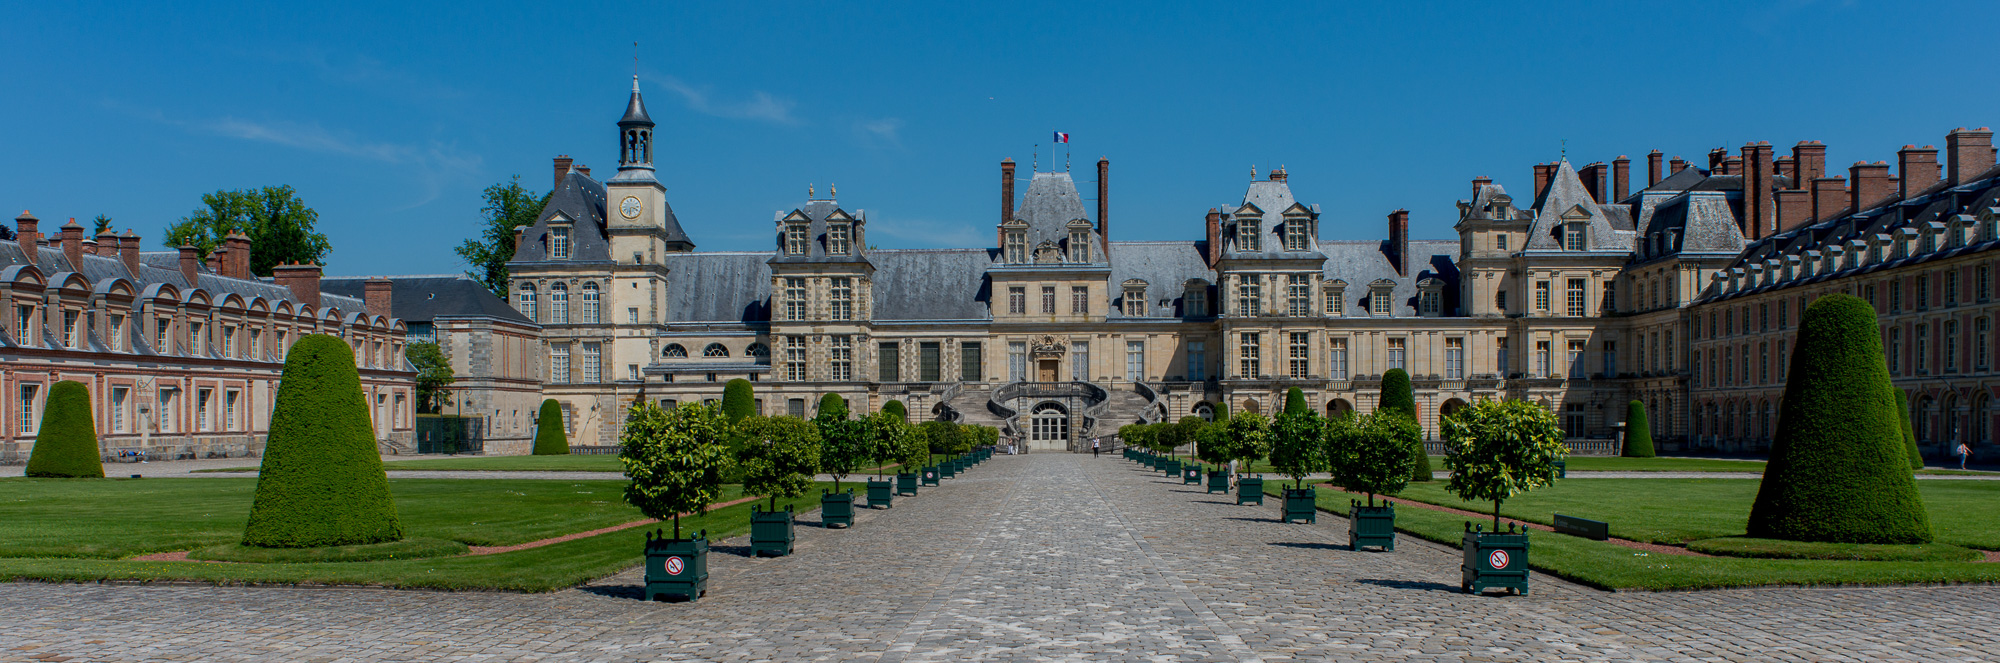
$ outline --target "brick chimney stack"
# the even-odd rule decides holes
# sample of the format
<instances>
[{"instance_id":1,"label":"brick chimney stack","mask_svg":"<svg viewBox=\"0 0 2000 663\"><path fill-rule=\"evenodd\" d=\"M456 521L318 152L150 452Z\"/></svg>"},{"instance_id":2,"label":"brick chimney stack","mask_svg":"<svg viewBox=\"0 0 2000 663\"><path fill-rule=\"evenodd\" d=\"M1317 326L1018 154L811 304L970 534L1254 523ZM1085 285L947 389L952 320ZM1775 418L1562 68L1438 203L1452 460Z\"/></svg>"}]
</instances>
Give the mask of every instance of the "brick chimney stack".
<instances>
[{"instance_id":1,"label":"brick chimney stack","mask_svg":"<svg viewBox=\"0 0 2000 663\"><path fill-rule=\"evenodd\" d=\"M200 260L199 249L193 246L183 245L179 247L179 270L190 288L198 285L199 264Z\"/></svg>"},{"instance_id":2,"label":"brick chimney stack","mask_svg":"<svg viewBox=\"0 0 2000 663\"><path fill-rule=\"evenodd\" d=\"M1793 156L1786 155L1780 155L1775 157L1773 161L1774 173L1791 181L1793 188L1799 188L1797 177L1796 162Z\"/></svg>"},{"instance_id":3,"label":"brick chimney stack","mask_svg":"<svg viewBox=\"0 0 2000 663\"><path fill-rule=\"evenodd\" d=\"M1015 164L1009 157L1001 161L1001 194L1000 223L1004 224L1013 219L1014 213ZM996 246L1005 249L1005 229L996 229Z\"/></svg>"},{"instance_id":4,"label":"brick chimney stack","mask_svg":"<svg viewBox=\"0 0 2000 663\"><path fill-rule=\"evenodd\" d=\"M1811 220L1812 205L1810 192L1803 189L1787 189L1774 192L1774 206L1779 232L1785 232L1805 224Z\"/></svg>"},{"instance_id":5,"label":"brick chimney stack","mask_svg":"<svg viewBox=\"0 0 2000 663\"><path fill-rule=\"evenodd\" d=\"M1647 159L1648 169L1648 187L1658 184L1664 177L1662 166L1663 155L1661 151L1655 149L1650 152Z\"/></svg>"},{"instance_id":6,"label":"brick chimney stack","mask_svg":"<svg viewBox=\"0 0 2000 663\"><path fill-rule=\"evenodd\" d=\"M1483 187L1492 184L1492 178L1482 175L1474 178L1471 181L1473 189L1472 195L1476 199L1480 191Z\"/></svg>"},{"instance_id":7,"label":"brick chimney stack","mask_svg":"<svg viewBox=\"0 0 2000 663\"><path fill-rule=\"evenodd\" d=\"M223 244L218 246L212 250L206 262L210 272L220 276L227 276L225 266L230 258L228 244Z\"/></svg>"},{"instance_id":8,"label":"brick chimney stack","mask_svg":"<svg viewBox=\"0 0 2000 663\"><path fill-rule=\"evenodd\" d=\"M253 279L251 263L251 239L245 234L239 231L230 235L224 242L231 248L230 255L229 276L242 279Z\"/></svg>"},{"instance_id":9,"label":"brick chimney stack","mask_svg":"<svg viewBox=\"0 0 2000 663\"><path fill-rule=\"evenodd\" d=\"M1829 220L1849 204L1846 179L1839 176L1815 178L1812 182L1812 206L1811 217L1816 223Z\"/></svg>"},{"instance_id":10,"label":"brick chimney stack","mask_svg":"<svg viewBox=\"0 0 2000 663\"><path fill-rule=\"evenodd\" d=\"M292 263L274 266L274 279L277 284L290 290L294 300L316 309L320 307L320 291L319 287L322 274L321 267L317 265Z\"/></svg>"},{"instance_id":11,"label":"brick chimney stack","mask_svg":"<svg viewBox=\"0 0 2000 663\"><path fill-rule=\"evenodd\" d=\"M1399 276L1407 276L1408 272L1409 240L1408 234L1409 212L1404 209L1398 209L1388 215L1389 245L1390 260Z\"/></svg>"},{"instance_id":12,"label":"brick chimney stack","mask_svg":"<svg viewBox=\"0 0 2000 663\"><path fill-rule=\"evenodd\" d=\"M1606 190L1607 168L1603 162L1593 162L1578 170L1579 179L1592 199L1600 203L1608 203Z\"/></svg>"},{"instance_id":13,"label":"brick chimney stack","mask_svg":"<svg viewBox=\"0 0 2000 663\"><path fill-rule=\"evenodd\" d=\"M80 271L83 252L83 229L72 216L60 230L60 248L70 266L70 271Z\"/></svg>"},{"instance_id":14,"label":"brick chimney stack","mask_svg":"<svg viewBox=\"0 0 2000 663\"><path fill-rule=\"evenodd\" d=\"M106 256L115 255L119 246L118 235L107 227L105 231L98 233L94 239L97 248L92 254Z\"/></svg>"},{"instance_id":15,"label":"brick chimney stack","mask_svg":"<svg viewBox=\"0 0 2000 663\"><path fill-rule=\"evenodd\" d=\"M1674 156L1669 163L1670 166L1669 173L1676 174L1686 169L1691 163L1678 156Z\"/></svg>"},{"instance_id":16,"label":"brick chimney stack","mask_svg":"<svg viewBox=\"0 0 2000 663\"><path fill-rule=\"evenodd\" d=\"M1772 147L1768 141L1760 141L1753 143L1746 143L1741 151L1742 181L1745 199L1744 212L1747 238L1755 239L1775 234L1778 228L1772 195L1774 185L1772 161L1773 153Z\"/></svg>"},{"instance_id":17,"label":"brick chimney stack","mask_svg":"<svg viewBox=\"0 0 2000 663\"><path fill-rule=\"evenodd\" d=\"M591 173L590 167L586 165L578 164L573 166L574 170L587 177L589 177Z\"/></svg>"},{"instance_id":18,"label":"brick chimney stack","mask_svg":"<svg viewBox=\"0 0 2000 663\"><path fill-rule=\"evenodd\" d=\"M1534 166L1534 186L1532 194L1538 200L1547 187L1556 168L1554 164L1541 163Z\"/></svg>"},{"instance_id":19,"label":"brick chimney stack","mask_svg":"<svg viewBox=\"0 0 2000 663\"><path fill-rule=\"evenodd\" d=\"M1207 260L1209 267L1213 268L1218 260L1222 250L1221 214L1217 208L1211 208L1206 214Z\"/></svg>"},{"instance_id":20,"label":"brick chimney stack","mask_svg":"<svg viewBox=\"0 0 2000 663\"><path fill-rule=\"evenodd\" d=\"M1798 188L1804 189L1811 188L1813 182L1827 175L1825 158L1826 146L1819 141L1801 141L1791 150L1797 175L1795 181Z\"/></svg>"},{"instance_id":21,"label":"brick chimney stack","mask_svg":"<svg viewBox=\"0 0 2000 663\"><path fill-rule=\"evenodd\" d=\"M1098 229L1102 246L1102 252L1108 262L1109 258L1108 191L1108 158L1101 157L1097 165L1098 180L1097 184L1098 194L1097 207Z\"/></svg>"},{"instance_id":22,"label":"brick chimney stack","mask_svg":"<svg viewBox=\"0 0 2000 663\"><path fill-rule=\"evenodd\" d=\"M119 257L124 264L135 281L140 278L141 265L140 254L140 237L129 228L119 239Z\"/></svg>"},{"instance_id":23,"label":"brick chimney stack","mask_svg":"<svg viewBox=\"0 0 2000 663\"><path fill-rule=\"evenodd\" d=\"M559 155L553 159L554 181L554 188L560 188L565 177L570 170L574 162L572 158L567 155Z\"/></svg>"},{"instance_id":24,"label":"brick chimney stack","mask_svg":"<svg viewBox=\"0 0 2000 663\"><path fill-rule=\"evenodd\" d=\"M1940 165L1938 161L1938 149L1932 145L1926 145L1920 148L1912 144L1904 145L1898 153L1897 171L1900 176L1898 198L1907 199L1924 191L1939 182L1941 178Z\"/></svg>"},{"instance_id":25,"label":"brick chimney stack","mask_svg":"<svg viewBox=\"0 0 2000 663\"><path fill-rule=\"evenodd\" d=\"M1624 155L1619 155L1612 163L1612 196L1610 202L1617 202L1622 201L1629 196L1630 192L1629 174L1631 159Z\"/></svg>"},{"instance_id":26,"label":"brick chimney stack","mask_svg":"<svg viewBox=\"0 0 2000 663\"><path fill-rule=\"evenodd\" d=\"M38 219L31 214L28 210L24 210L15 220L17 224L17 239L24 254L31 264L37 260L37 247L40 237L38 230Z\"/></svg>"},{"instance_id":27,"label":"brick chimney stack","mask_svg":"<svg viewBox=\"0 0 2000 663\"><path fill-rule=\"evenodd\" d=\"M1995 154L1992 140L1993 132L1985 126L1971 131L1961 127L1950 132L1947 137L1947 161L1949 182L1954 186L1964 184L1995 166Z\"/></svg>"},{"instance_id":28,"label":"brick chimney stack","mask_svg":"<svg viewBox=\"0 0 2000 663\"><path fill-rule=\"evenodd\" d=\"M364 282L364 301L369 317L392 318L392 298L393 284L390 279L379 277L373 277Z\"/></svg>"},{"instance_id":29,"label":"brick chimney stack","mask_svg":"<svg viewBox=\"0 0 2000 663\"><path fill-rule=\"evenodd\" d=\"M1888 163L1884 161L1869 163L1865 161L1858 161L1850 167L1850 205L1855 212L1865 211L1894 198L1895 192L1890 180Z\"/></svg>"},{"instance_id":30,"label":"brick chimney stack","mask_svg":"<svg viewBox=\"0 0 2000 663\"><path fill-rule=\"evenodd\" d=\"M1710 151L1708 155L1710 173L1714 175L1725 175L1729 174L1729 167L1726 163L1729 157L1728 152L1726 148L1719 147Z\"/></svg>"}]
</instances>

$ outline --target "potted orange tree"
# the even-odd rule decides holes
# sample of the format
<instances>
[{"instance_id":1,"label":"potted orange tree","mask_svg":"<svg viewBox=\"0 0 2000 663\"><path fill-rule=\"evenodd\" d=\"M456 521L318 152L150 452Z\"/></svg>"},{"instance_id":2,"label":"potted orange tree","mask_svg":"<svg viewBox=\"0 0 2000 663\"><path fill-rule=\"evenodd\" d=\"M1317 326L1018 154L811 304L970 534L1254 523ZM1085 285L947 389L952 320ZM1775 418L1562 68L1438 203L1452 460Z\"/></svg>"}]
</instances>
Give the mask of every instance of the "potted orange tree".
<instances>
[{"instance_id":1,"label":"potted orange tree","mask_svg":"<svg viewBox=\"0 0 2000 663\"><path fill-rule=\"evenodd\" d=\"M1544 407L1523 400L1483 401L1461 409L1444 418L1442 426L1446 450L1446 465L1452 474L1445 487L1465 501L1486 500L1494 502L1493 532L1484 532L1468 523L1462 539L1462 590L1472 594L1494 587L1528 593L1528 537L1525 529L1500 531L1500 506L1506 498L1556 482L1556 464L1568 454L1556 416Z\"/></svg>"},{"instance_id":2,"label":"potted orange tree","mask_svg":"<svg viewBox=\"0 0 2000 663\"><path fill-rule=\"evenodd\" d=\"M854 494L852 488L842 492L840 482L858 469L867 458L867 435L863 422L848 419L844 401L835 407L824 401L813 422L820 434L820 472L831 475L834 479L834 488L830 491L822 489L821 506L822 527L851 527L854 519Z\"/></svg>"},{"instance_id":3,"label":"potted orange tree","mask_svg":"<svg viewBox=\"0 0 2000 663\"><path fill-rule=\"evenodd\" d=\"M1282 517L1284 522L1299 520L1309 523L1316 522L1316 491L1303 486L1303 480L1312 473L1324 471L1326 462L1322 437L1323 424L1316 413L1307 409L1302 411L1287 411L1277 417L1272 427L1272 449L1269 460L1276 471L1294 480L1294 488L1284 489Z\"/></svg>"},{"instance_id":4,"label":"potted orange tree","mask_svg":"<svg viewBox=\"0 0 2000 663\"><path fill-rule=\"evenodd\" d=\"M792 552L795 539L793 509L789 503L783 511L777 511L776 501L778 497L793 498L804 495L812 486L820 465L820 440L817 428L805 420L790 416L772 417L752 416L739 421L737 428L744 441L736 459L743 481L744 494L768 497L770 508L760 510L753 504L751 518L751 549L754 556L785 556Z\"/></svg>"},{"instance_id":5,"label":"potted orange tree","mask_svg":"<svg viewBox=\"0 0 2000 663\"><path fill-rule=\"evenodd\" d=\"M1393 552L1395 543L1395 512L1392 504L1376 505L1376 494L1396 494L1407 486L1415 465L1414 455L1421 452L1421 430L1414 420L1397 411L1378 410L1347 425L1329 426L1326 441L1330 469L1336 483L1351 491L1367 494L1367 505L1351 499L1350 514L1350 549L1358 551L1365 546L1378 546Z\"/></svg>"},{"instance_id":6,"label":"potted orange tree","mask_svg":"<svg viewBox=\"0 0 2000 663\"><path fill-rule=\"evenodd\" d=\"M708 576L706 563L709 546L705 531L683 539L680 520L682 513L704 513L721 495L721 474L728 464L726 437L730 429L716 406L693 403L667 411L652 403L638 402L629 410L623 427L620 460L630 481L623 497L650 518L673 521L673 535L668 537L658 530L647 535L645 597L652 600L694 600L706 593Z\"/></svg>"}]
</instances>

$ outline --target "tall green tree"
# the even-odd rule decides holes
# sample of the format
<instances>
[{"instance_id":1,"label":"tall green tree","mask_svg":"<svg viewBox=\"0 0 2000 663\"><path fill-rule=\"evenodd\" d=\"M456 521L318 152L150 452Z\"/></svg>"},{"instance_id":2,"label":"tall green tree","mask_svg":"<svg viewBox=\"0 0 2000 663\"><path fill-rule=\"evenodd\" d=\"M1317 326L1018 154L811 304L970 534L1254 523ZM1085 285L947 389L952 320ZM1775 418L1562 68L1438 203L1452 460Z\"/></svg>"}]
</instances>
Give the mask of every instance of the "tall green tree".
<instances>
[{"instance_id":1,"label":"tall green tree","mask_svg":"<svg viewBox=\"0 0 2000 663\"><path fill-rule=\"evenodd\" d=\"M849 416L849 410L845 399L836 394L829 393L823 395L819 402L818 413L823 414L831 413L843 420Z\"/></svg>"},{"instance_id":2,"label":"tall green tree","mask_svg":"<svg viewBox=\"0 0 2000 663\"><path fill-rule=\"evenodd\" d=\"M1291 387L1287 393L1285 407L1283 412L1288 414L1293 413L1301 413L1311 411L1311 407L1307 402L1301 389L1297 387Z\"/></svg>"},{"instance_id":3,"label":"tall green tree","mask_svg":"<svg viewBox=\"0 0 2000 663\"><path fill-rule=\"evenodd\" d=\"M1527 401L1511 400L1503 402L1482 401L1458 410L1442 421L1444 443L1447 447L1446 466L1452 472L1445 488L1465 500L1493 501L1494 527L1498 530L1501 504L1509 497L1554 483L1556 479L1554 463L1565 458L1568 451L1556 416L1546 408Z\"/></svg>"},{"instance_id":4,"label":"tall green tree","mask_svg":"<svg viewBox=\"0 0 2000 663\"><path fill-rule=\"evenodd\" d=\"M730 462L724 438L732 427L714 405L690 403L668 411L650 402L637 402L628 412L622 433L620 461L629 480L624 499L650 518L674 520L674 538L681 539L680 518L681 513L706 513L708 506L721 498L721 474Z\"/></svg>"},{"instance_id":5,"label":"tall green tree","mask_svg":"<svg viewBox=\"0 0 2000 663\"><path fill-rule=\"evenodd\" d=\"M484 204L481 210L482 220L478 238L464 240L454 251L472 268L465 273L504 300L508 298L510 273L505 264L512 259L516 250L516 230L518 226L533 225L551 194L538 194L520 185L520 175L515 175L510 181L489 186L483 193Z\"/></svg>"},{"instance_id":6,"label":"tall green tree","mask_svg":"<svg viewBox=\"0 0 2000 663\"><path fill-rule=\"evenodd\" d=\"M540 406L536 419L536 433L532 449L532 455L565 455L570 453L565 428L561 405L555 399L545 399Z\"/></svg>"},{"instance_id":7,"label":"tall green tree","mask_svg":"<svg viewBox=\"0 0 2000 663\"><path fill-rule=\"evenodd\" d=\"M241 232L249 237L251 244L251 271L258 276L272 276L274 266L287 263L322 264L331 247L326 235L316 231L317 213L302 201L290 185L281 185L231 191L225 190L202 195L203 206L169 226L162 242L168 247L195 246L204 259L232 233Z\"/></svg>"},{"instance_id":8,"label":"tall green tree","mask_svg":"<svg viewBox=\"0 0 2000 663\"><path fill-rule=\"evenodd\" d=\"M1405 370L1391 368L1383 374L1381 385L1381 393L1378 411L1399 412L1416 422L1416 406L1410 377ZM1431 481L1432 473L1429 457L1421 442L1422 436L1420 432L1420 443L1416 445L1413 460L1412 479L1418 481Z\"/></svg>"},{"instance_id":9,"label":"tall green tree","mask_svg":"<svg viewBox=\"0 0 2000 663\"><path fill-rule=\"evenodd\" d=\"M1628 457L1655 457L1655 449L1650 434L1650 426L1645 406L1640 400L1634 399L1629 402L1626 423L1626 439L1622 455Z\"/></svg>"},{"instance_id":10,"label":"tall green tree","mask_svg":"<svg viewBox=\"0 0 2000 663\"><path fill-rule=\"evenodd\" d=\"M30 477L104 477L101 458L87 385L64 379L51 385L40 424L24 474Z\"/></svg>"},{"instance_id":11,"label":"tall green tree","mask_svg":"<svg viewBox=\"0 0 2000 663\"><path fill-rule=\"evenodd\" d=\"M720 411L732 425L746 417L757 414L753 386L748 380L737 378L726 382Z\"/></svg>"},{"instance_id":12,"label":"tall green tree","mask_svg":"<svg viewBox=\"0 0 2000 663\"><path fill-rule=\"evenodd\" d=\"M820 442L818 429L810 422L794 417L774 417L752 416L737 423L738 433L747 440L735 457L744 479L743 490L745 494L764 496L770 499L769 510L775 511L777 497L795 498L804 495L812 486L820 464Z\"/></svg>"},{"instance_id":13,"label":"tall green tree","mask_svg":"<svg viewBox=\"0 0 2000 663\"><path fill-rule=\"evenodd\" d=\"M448 359L443 356L440 346L434 341L412 342L406 346L406 358L416 370L416 404L418 413L433 414L440 413L450 396L449 386L455 382L455 375Z\"/></svg>"}]
</instances>

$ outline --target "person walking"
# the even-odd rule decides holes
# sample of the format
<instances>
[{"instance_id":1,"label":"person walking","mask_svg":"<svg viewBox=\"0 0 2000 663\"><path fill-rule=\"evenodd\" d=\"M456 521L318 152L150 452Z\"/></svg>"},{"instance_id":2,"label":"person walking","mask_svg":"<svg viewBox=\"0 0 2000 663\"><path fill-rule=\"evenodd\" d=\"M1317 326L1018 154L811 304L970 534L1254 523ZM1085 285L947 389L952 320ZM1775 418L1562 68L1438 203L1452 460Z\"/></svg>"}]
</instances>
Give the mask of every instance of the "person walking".
<instances>
[{"instance_id":1,"label":"person walking","mask_svg":"<svg viewBox=\"0 0 2000 663\"><path fill-rule=\"evenodd\" d=\"M1093 458L1098 458L1100 455L1100 438L1094 437L1092 443Z\"/></svg>"},{"instance_id":2,"label":"person walking","mask_svg":"<svg viewBox=\"0 0 2000 663\"><path fill-rule=\"evenodd\" d=\"M1962 442L1957 447L1956 452L1960 457L1960 469L1965 470L1971 451L1968 445Z\"/></svg>"}]
</instances>

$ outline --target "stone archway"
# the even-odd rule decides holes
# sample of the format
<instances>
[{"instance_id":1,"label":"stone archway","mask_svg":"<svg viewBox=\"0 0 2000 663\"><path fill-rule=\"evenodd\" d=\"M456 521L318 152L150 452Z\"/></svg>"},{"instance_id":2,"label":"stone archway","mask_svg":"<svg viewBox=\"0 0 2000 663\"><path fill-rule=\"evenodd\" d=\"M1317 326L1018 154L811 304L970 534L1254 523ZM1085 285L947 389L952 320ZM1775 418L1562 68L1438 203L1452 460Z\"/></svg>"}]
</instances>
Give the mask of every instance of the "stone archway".
<instances>
[{"instance_id":1,"label":"stone archway","mask_svg":"<svg viewBox=\"0 0 2000 663\"><path fill-rule=\"evenodd\" d=\"M1071 432L1070 412L1063 404L1052 401L1044 401L1032 407L1029 414L1028 451L1068 451Z\"/></svg>"},{"instance_id":2,"label":"stone archway","mask_svg":"<svg viewBox=\"0 0 2000 663\"><path fill-rule=\"evenodd\" d=\"M1325 409L1328 417L1338 417L1350 414L1355 411L1353 404L1345 399L1340 398L1336 398L1327 402Z\"/></svg>"}]
</instances>

